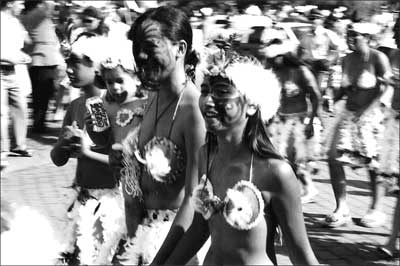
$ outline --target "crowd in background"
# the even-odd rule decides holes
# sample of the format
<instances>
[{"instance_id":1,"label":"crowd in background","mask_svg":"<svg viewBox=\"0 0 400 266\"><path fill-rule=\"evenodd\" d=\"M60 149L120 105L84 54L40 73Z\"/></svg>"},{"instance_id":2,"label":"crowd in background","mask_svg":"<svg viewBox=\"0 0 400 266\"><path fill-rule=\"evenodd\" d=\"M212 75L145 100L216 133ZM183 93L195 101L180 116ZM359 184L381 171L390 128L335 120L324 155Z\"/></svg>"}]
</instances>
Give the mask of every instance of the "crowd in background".
<instances>
[{"instance_id":1,"label":"crowd in background","mask_svg":"<svg viewBox=\"0 0 400 266\"><path fill-rule=\"evenodd\" d=\"M274 73L280 92L279 109L264 121L273 147L271 155L287 160L299 182L301 203L306 204L314 201L318 191L311 178L318 174L320 162L327 162L336 203L331 214L327 214L322 225L329 227L343 226L351 221L351 212L347 204L344 164L355 168L364 167L368 170L372 195L370 208L360 222L365 227L380 227L388 221L381 209L386 193L399 193L399 133L400 89L399 85L400 43L399 10L383 5L369 17L362 17L359 12L342 5L322 10L316 5L252 5L240 9L235 5L199 6L195 9L181 8L190 19L193 35L190 46L180 60L179 45L172 77L186 84L182 90L171 89L178 81L168 80L166 92L154 93L145 89L154 86L149 76L164 73L158 69L149 70L145 63L148 58L162 53L156 47L137 50L136 42L144 46L149 44L141 38L153 29L142 16L157 16L146 11L157 6L170 6L169 1L151 1L139 5L134 1L5 1L1 0L1 168L7 167L9 154L27 157L36 156L26 143L28 128L28 98L32 103L32 134L43 134L47 131L46 120L64 121L59 138L51 153L52 161L61 167L71 158L79 158L74 185L78 198L72 203L68 214L81 219L72 221L70 231L80 230L80 236L71 238L63 251L64 262L72 264L77 257L82 264L123 263L137 255L135 264L155 262L159 264L169 262L166 254L171 253L171 262L183 261L179 254L187 251L175 238L177 234L172 228L177 223L187 230L191 224L187 222L189 195L195 186L189 183L197 178L196 153L205 139L211 150L207 150L207 166L202 165L207 178L209 173L209 155L219 151L212 151L212 135L205 131L196 97L205 102L206 94L199 66L210 64L204 55L206 49L222 51L212 58L214 66L224 61L231 49L248 58L255 58L264 70ZM110 124L110 132L96 133L87 114L87 100L95 97L103 99ZM134 147L138 146L147 151L158 145L172 156L173 172L163 177L156 166L152 167L147 155L136 155ZM116 224L103 229L109 238L95 247L97 253L88 248L93 218L90 211L105 224ZM392 258L395 252L399 225L400 200L398 199L393 221L393 231L387 243L377 248L383 257ZM139 173L172 186L153 195L131 178ZM140 251L138 243L151 235L146 229L149 224L157 228L157 236L167 239L158 246L144 245ZM313 264L316 260L305 239L303 250L293 250L305 254L290 259ZM143 217L153 217L143 222L136 222L139 202L134 198L144 194L149 205L145 206ZM301 233L290 232L288 224L280 221L277 226L277 234L302 237ZM185 130L183 126L181 104L192 120L191 130ZM145 165L147 172L137 165L137 161ZM173 60L160 54L161 61ZM200 248L208 237L201 236ZM168 136L163 138L157 137L157 131ZM193 219L201 226L203 220ZM9 136L11 121L13 136ZM136 158L131 161L126 154ZM113 215L107 212L113 208Z\"/></svg>"}]
</instances>

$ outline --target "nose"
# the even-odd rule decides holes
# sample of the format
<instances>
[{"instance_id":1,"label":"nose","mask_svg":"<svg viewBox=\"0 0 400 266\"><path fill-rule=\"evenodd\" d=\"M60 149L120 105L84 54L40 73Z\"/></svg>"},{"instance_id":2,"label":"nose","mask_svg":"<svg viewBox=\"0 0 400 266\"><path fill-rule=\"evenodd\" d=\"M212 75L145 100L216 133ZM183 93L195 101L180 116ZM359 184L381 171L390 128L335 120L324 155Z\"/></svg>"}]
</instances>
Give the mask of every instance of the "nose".
<instances>
[{"instance_id":1,"label":"nose","mask_svg":"<svg viewBox=\"0 0 400 266\"><path fill-rule=\"evenodd\" d=\"M110 88L112 92L116 94L120 94L122 92L122 88L121 84L117 83L118 82L114 82L108 86L110 87Z\"/></svg>"},{"instance_id":2,"label":"nose","mask_svg":"<svg viewBox=\"0 0 400 266\"><path fill-rule=\"evenodd\" d=\"M72 68L68 66L66 70L67 75L72 75L73 73L73 72Z\"/></svg>"},{"instance_id":3,"label":"nose","mask_svg":"<svg viewBox=\"0 0 400 266\"><path fill-rule=\"evenodd\" d=\"M214 99L213 98L211 94L207 94L206 97L205 95L203 101L206 106L209 107L214 107L215 105Z\"/></svg>"}]
</instances>

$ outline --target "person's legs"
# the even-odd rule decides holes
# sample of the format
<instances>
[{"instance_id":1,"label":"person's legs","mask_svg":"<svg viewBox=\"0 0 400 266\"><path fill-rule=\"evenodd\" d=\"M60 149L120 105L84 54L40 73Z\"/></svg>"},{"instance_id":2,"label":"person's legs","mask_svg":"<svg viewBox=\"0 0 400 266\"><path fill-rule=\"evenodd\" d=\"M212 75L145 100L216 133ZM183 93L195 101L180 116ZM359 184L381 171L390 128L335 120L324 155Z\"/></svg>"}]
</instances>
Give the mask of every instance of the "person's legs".
<instances>
[{"instance_id":1,"label":"person's legs","mask_svg":"<svg viewBox=\"0 0 400 266\"><path fill-rule=\"evenodd\" d=\"M59 121L63 120L64 115L63 109L64 110L63 100L65 92L67 89L64 84L65 84L64 80L67 78L66 73L66 66L62 65L61 65L57 67L56 68L56 80L55 84L56 92L55 103L55 107L53 119L55 121Z\"/></svg>"},{"instance_id":2,"label":"person's legs","mask_svg":"<svg viewBox=\"0 0 400 266\"><path fill-rule=\"evenodd\" d=\"M370 183L372 195L372 201L371 203L370 210L374 210L381 211L382 204L381 203L383 198L384 198L386 191L383 180L383 177L379 176L374 170L369 170L369 174L371 181Z\"/></svg>"},{"instance_id":3,"label":"person's legs","mask_svg":"<svg viewBox=\"0 0 400 266\"><path fill-rule=\"evenodd\" d=\"M357 149L360 153L362 155L367 158L368 168L370 179L370 184L372 196L372 200L371 205L365 216L361 220L361 224L367 227L378 227L384 224L386 216L381 210L381 202L385 195L386 191L383 180L383 177L377 174L377 172L380 168L378 160L378 141L383 137L383 129L380 123L383 118L383 114L378 110L371 110L371 111L363 115L357 123L359 140L359 146Z\"/></svg>"},{"instance_id":4,"label":"person's legs","mask_svg":"<svg viewBox=\"0 0 400 266\"><path fill-rule=\"evenodd\" d=\"M45 129L45 122L46 114L48 107L49 101L54 92L55 88L56 66L43 66L37 67L31 67L30 73L32 82L32 90L34 113L34 130L38 132L43 132Z\"/></svg>"},{"instance_id":5,"label":"person's legs","mask_svg":"<svg viewBox=\"0 0 400 266\"><path fill-rule=\"evenodd\" d=\"M400 229L400 194L399 192L397 199L396 207L395 210L393 218L392 229L391 233L387 242L384 246L387 249L392 253L394 252L396 248L396 244Z\"/></svg>"},{"instance_id":6,"label":"person's legs","mask_svg":"<svg viewBox=\"0 0 400 266\"><path fill-rule=\"evenodd\" d=\"M8 124L9 117L8 114L9 110L8 105L8 90L5 83L3 80L4 77L2 72L1 74L2 74L1 78L0 87L1 94L0 97L1 103L0 105L1 109L0 113L1 117L0 127L1 125L1 168L6 167L8 164L7 158L9 150Z\"/></svg>"},{"instance_id":7,"label":"person's legs","mask_svg":"<svg viewBox=\"0 0 400 266\"><path fill-rule=\"evenodd\" d=\"M307 140L305 134L305 125L302 117L298 117L293 124L293 139L293 144L295 152L295 157L294 161L296 166L296 174L298 178L302 185L303 192L301 197L302 203L312 202L314 197L319 193L312 181L311 174L307 170L307 164L308 154L311 147L307 146Z\"/></svg>"},{"instance_id":8,"label":"person's legs","mask_svg":"<svg viewBox=\"0 0 400 266\"><path fill-rule=\"evenodd\" d=\"M332 214L326 217L325 221L326 225L333 227L340 226L345 224L351 220L349 208L347 204L346 178L344 168L342 163L336 159L340 156L337 149L338 144L343 136L341 136L341 124L343 121L339 120L339 123L335 127L330 146L328 153L328 162L330 177L335 199L336 203L336 207Z\"/></svg>"},{"instance_id":9,"label":"person's legs","mask_svg":"<svg viewBox=\"0 0 400 266\"><path fill-rule=\"evenodd\" d=\"M12 119L16 146L13 150L26 150L27 121L26 110L27 112L26 103L26 98L23 94L20 88L9 88L9 97L10 115Z\"/></svg>"}]
</instances>

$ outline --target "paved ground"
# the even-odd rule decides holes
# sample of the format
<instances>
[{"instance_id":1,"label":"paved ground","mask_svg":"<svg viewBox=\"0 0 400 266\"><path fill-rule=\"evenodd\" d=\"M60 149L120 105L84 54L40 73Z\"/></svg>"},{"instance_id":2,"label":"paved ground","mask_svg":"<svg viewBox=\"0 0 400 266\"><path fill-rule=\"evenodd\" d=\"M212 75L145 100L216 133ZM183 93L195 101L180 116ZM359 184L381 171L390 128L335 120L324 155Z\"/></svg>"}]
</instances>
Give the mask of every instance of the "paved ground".
<instances>
[{"instance_id":1,"label":"paved ground","mask_svg":"<svg viewBox=\"0 0 400 266\"><path fill-rule=\"evenodd\" d=\"M395 197L389 194L384 200L384 211L389 218L385 226L375 229L360 227L357 223L367 210L370 198L366 173L363 169L354 171L350 169L346 169L348 176L348 184L349 204L351 208L353 217L353 224L335 229L322 228L318 223L324 216L332 211L334 206L334 200L326 165L321 164L321 170L314 180L320 192L316 199L316 202L304 205L305 220L313 249L321 264L338 265L399 265L399 261L387 261L380 259L376 251L377 246L384 243L390 231L393 210L395 203ZM50 123L51 129L49 133L40 136L29 134L29 146L35 150L34 158L22 158L14 157L10 158L10 166L1 173L1 193L2 199L33 207L49 217L61 240L63 229L66 223L65 211L72 199L73 193L68 187L73 179L76 161L72 159L65 167L57 167L52 164L49 154L52 145L56 140L60 123ZM279 264L284 265L291 264L283 247L278 249L279 254L278 259Z\"/></svg>"}]
</instances>

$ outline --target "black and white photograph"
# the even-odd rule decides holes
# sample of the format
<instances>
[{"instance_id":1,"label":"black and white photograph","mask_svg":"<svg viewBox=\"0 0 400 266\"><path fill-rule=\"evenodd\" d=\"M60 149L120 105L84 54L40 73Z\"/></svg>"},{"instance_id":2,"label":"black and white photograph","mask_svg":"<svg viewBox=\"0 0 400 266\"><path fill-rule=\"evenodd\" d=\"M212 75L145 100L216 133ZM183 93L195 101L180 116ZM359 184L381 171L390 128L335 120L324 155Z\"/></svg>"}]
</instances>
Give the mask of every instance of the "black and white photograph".
<instances>
[{"instance_id":1,"label":"black and white photograph","mask_svg":"<svg viewBox=\"0 0 400 266\"><path fill-rule=\"evenodd\" d=\"M1 205L0 265L190 265L271 265L398 266L400 260L400 0L50 0L0 0L0 49Z\"/></svg>"}]
</instances>

